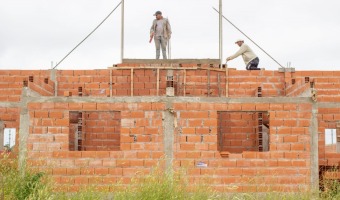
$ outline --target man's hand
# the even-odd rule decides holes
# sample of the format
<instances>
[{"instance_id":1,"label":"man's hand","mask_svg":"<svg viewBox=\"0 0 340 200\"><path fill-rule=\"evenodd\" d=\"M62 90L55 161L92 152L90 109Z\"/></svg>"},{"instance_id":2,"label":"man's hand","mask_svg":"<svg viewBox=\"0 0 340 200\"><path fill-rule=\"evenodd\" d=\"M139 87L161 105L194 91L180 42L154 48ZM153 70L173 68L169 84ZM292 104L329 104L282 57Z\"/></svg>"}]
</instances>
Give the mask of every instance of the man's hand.
<instances>
[{"instance_id":1,"label":"man's hand","mask_svg":"<svg viewBox=\"0 0 340 200\"><path fill-rule=\"evenodd\" d=\"M150 37L149 43L151 43L153 39L154 35L154 33L152 33L151 32Z\"/></svg>"},{"instance_id":2,"label":"man's hand","mask_svg":"<svg viewBox=\"0 0 340 200\"><path fill-rule=\"evenodd\" d=\"M232 60L229 56L226 60L227 62L231 60Z\"/></svg>"}]
</instances>

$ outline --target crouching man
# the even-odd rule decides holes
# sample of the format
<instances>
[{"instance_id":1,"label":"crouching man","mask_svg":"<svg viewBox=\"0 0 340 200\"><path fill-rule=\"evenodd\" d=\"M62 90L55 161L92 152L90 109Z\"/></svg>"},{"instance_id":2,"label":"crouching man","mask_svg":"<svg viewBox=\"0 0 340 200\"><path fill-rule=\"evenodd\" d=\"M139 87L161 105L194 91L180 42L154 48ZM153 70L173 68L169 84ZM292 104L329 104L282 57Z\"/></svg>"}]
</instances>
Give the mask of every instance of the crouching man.
<instances>
[{"instance_id":1,"label":"crouching man","mask_svg":"<svg viewBox=\"0 0 340 200\"><path fill-rule=\"evenodd\" d=\"M235 42L240 48L235 54L227 58L227 61L233 60L234 59L241 55L242 55L244 61L246 65L246 69L249 70L260 70L258 67L259 62L259 58L257 56L248 45L243 42L245 41L240 39Z\"/></svg>"}]
</instances>

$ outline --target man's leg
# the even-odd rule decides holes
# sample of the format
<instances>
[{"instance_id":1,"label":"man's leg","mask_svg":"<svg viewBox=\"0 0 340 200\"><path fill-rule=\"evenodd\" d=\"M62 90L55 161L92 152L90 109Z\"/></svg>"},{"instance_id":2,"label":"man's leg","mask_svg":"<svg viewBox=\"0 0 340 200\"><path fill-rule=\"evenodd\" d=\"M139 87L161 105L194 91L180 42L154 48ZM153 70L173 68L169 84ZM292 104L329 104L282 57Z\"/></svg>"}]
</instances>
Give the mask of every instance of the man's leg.
<instances>
[{"instance_id":1,"label":"man's leg","mask_svg":"<svg viewBox=\"0 0 340 200\"><path fill-rule=\"evenodd\" d=\"M246 67L247 70L259 70L261 69L257 68L259 63L259 58L257 58L253 59L251 62L250 61Z\"/></svg>"},{"instance_id":2,"label":"man's leg","mask_svg":"<svg viewBox=\"0 0 340 200\"><path fill-rule=\"evenodd\" d=\"M163 59L167 59L166 49L167 45L167 40L163 37L161 37L161 47L162 49Z\"/></svg>"},{"instance_id":3,"label":"man's leg","mask_svg":"<svg viewBox=\"0 0 340 200\"><path fill-rule=\"evenodd\" d=\"M155 41L156 51L156 59L159 59L160 57L160 52L161 38L159 37L155 37Z\"/></svg>"}]
</instances>

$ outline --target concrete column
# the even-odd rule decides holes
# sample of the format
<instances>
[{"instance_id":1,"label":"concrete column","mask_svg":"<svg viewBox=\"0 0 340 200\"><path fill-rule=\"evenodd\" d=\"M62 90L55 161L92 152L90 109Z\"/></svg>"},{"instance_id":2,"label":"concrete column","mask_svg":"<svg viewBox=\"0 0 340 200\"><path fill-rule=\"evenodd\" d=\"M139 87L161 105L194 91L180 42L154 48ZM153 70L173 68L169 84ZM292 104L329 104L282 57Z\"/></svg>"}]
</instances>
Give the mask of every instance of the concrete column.
<instances>
[{"instance_id":1,"label":"concrete column","mask_svg":"<svg viewBox=\"0 0 340 200\"><path fill-rule=\"evenodd\" d=\"M25 167L25 163L27 151L27 140L29 133L29 116L27 108L21 108L20 119L19 138L19 168L22 169Z\"/></svg>"},{"instance_id":2,"label":"concrete column","mask_svg":"<svg viewBox=\"0 0 340 200\"><path fill-rule=\"evenodd\" d=\"M19 135L19 158L18 162L19 168L22 172L24 172L25 164L26 164L27 146L27 141L29 133L29 126L30 120L27 105L29 101L30 97L28 97L29 95L29 91L28 91L24 88L23 87L22 94L22 99L20 103L21 112L20 113L20 124L18 133Z\"/></svg>"},{"instance_id":3,"label":"concrete column","mask_svg":"<svg viewBox=\"0 0 340 200\"><path fill-rule=\"evenodd\" d=\"M311 188L313 192L317 193L319 190L319 167L318 148L318 120L317 116L318 112L318 105L317 103L313 103L312 112L311 124L309 128L310 133L311 137L311 184Z\"/></svg>"},{"instance_id":4,"label":"concrete column","mask_svg":"<svg viewBox=\"0 0 340 200\"><path fill-rule=\"evenodd\" d=\"M55 89L54 87L55 96L57 96L57 90L58 86L57 77L57 69L51 69L50 72L50 79L55 82Z\"/></svg>"},{"instance_id":5,"label":"concrete column","mask_svg":"<svg viewBox=\"0 0 340 200\"><path fill-rule=\"evenodd\" d=\"M166 166L167 170L172 170L173 154L174 134L174 117L173 108L172 102L168 101L166 103L166 111L163 112L163 126L164 144L164 148L166 159Z\"/></svg>"},{"instance_id":6,"label":"concrete column","mask_svg":"<svg viewBox=\"0 0 340 200\"><path fill-rule=\"evenodd\" d=\"M4 146L3 143L4 145L4 125L3 121L0 121L0 151L2 151Z\"/></svg>"}]
</instances>

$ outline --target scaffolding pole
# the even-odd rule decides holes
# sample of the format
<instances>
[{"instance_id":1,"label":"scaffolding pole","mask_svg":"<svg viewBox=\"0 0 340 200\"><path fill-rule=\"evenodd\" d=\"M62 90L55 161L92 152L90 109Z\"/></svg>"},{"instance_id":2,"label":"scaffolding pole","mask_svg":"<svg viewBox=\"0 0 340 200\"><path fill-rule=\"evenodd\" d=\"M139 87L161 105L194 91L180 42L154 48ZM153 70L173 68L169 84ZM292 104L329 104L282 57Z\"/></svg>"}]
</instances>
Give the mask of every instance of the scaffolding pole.
<instances>
[{"instance_id":1,"label":"scaffolding pole","mask_svg":"<svg viewBox=\"0 0 340 200\"><path fill-rule=\"evenodd\" d=\"M222 68L223 62L223 26L222 15L223 17L222 10L222 0L219 0L219 54L220 64L220 68Z\"/></svg>"},{"instance_id":2,"label":"scaffolding pole","mask_svg":"<svg viewBox=\"0 0 340 200\"><path fill-rule=\"evenodd\" d=\"M121 3L121 62L123 62L124 56L124 14L125 16L124 11L124 0L122 0Z\"/></svg>"}]
</instances>

